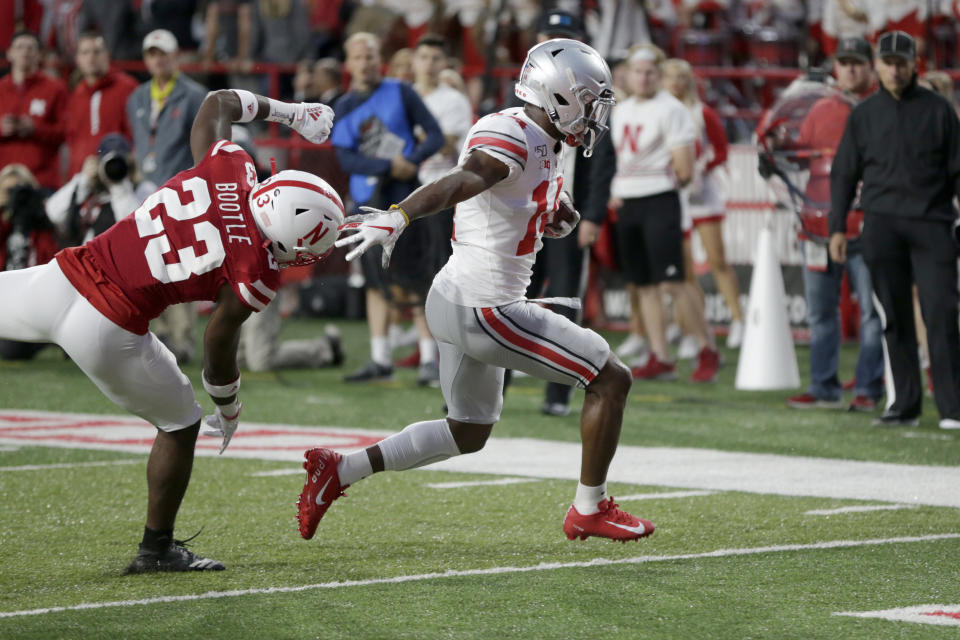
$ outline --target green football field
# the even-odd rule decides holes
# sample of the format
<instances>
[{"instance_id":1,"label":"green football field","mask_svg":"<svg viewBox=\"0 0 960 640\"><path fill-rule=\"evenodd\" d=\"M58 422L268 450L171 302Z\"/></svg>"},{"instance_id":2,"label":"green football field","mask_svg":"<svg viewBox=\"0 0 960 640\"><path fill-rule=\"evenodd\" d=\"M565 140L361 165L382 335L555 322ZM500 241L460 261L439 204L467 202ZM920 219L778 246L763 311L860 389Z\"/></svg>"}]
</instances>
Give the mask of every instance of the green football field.
<instances>
[{"instance_id":1,"label":"green football field","mask_svg":"<svg viewBox=\"0 0 960 640\"><path fill-rule=\"evenodd\" d=\"M783 392L735 391L736 353L729 350L717 384L634 383L609 489L624 509L658 524L653 537L623 545L601 540L567 541L559 525L576 487L576 465L558 463L579 441L578 415L550 419L539 414L543 384L526 377L511 385L489 451L455 460L456 465L375 476L354 486L331 509L312 541L300 540L293 515L303 479L293 458L199 456L177 527L178 538L204 529L191 548L228 565L225 572L170 575L122 576L142 533L146 494L144 452L18 442L0 433L0 638L805 638L957 638L960 633L960 434L939 430L931 398L917 429L872 428L869 415L785 409ZM394 382L347 387L339 381L345 370L243 375L244 424L325 426L382 433L443 414L439 390L416 387L414 371L399 371ZM10 417L16 410L123 416L60 352L49 348L32 363L0 362L0 412ZM360 323L341 324L348 352L347 372L367 358L365 329ZM323 331L317 320L291 320L284 335L301 338ZM851 377L856 346L846 346L842 358L841 376ZM185 368L206 408L198 364ZM808 351L798 348L802 378ZM690 374L691 363L683 363L681 380ZM898 610L884 618L870 612Z\"/></svg>"}]
</instances>

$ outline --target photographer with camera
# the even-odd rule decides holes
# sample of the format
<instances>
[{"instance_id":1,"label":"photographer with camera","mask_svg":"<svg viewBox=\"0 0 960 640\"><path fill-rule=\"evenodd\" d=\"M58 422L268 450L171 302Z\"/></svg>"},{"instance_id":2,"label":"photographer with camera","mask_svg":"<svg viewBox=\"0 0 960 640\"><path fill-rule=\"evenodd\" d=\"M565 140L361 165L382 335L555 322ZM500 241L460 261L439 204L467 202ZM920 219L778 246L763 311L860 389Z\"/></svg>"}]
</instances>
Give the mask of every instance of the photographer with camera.
<instances>
[{"instance_id":1,"label":"photographer with camera","mask_svg":"<svg viewBox=\"0 0 960 640\"><path fill-rule=\"evenodd\" d=\"M58 250L49 221L44 213L44 193L27 167L22 164L9 164L0 171L0 270L18 270L49 262ZM7 360L24 360L32 358L46 345L41 343L30 343L0 339L0 358Z\"/></svg>"},{"instance_id":2,"label":"photographer with camera","mask_svg":"<svg viewBox=\"0 0 960 640\"><path fill-rule=\"evenodd\" d=\"M83 163L81 171L50 197L46 204L46 214L56 227L63 246L75 246L85 243L136 209L140 202L157 188L140 174L129 143L123 136L117 133L111 133L103 137L98 144L96 155L88 156Z\"/></svg>"}]
</instances>

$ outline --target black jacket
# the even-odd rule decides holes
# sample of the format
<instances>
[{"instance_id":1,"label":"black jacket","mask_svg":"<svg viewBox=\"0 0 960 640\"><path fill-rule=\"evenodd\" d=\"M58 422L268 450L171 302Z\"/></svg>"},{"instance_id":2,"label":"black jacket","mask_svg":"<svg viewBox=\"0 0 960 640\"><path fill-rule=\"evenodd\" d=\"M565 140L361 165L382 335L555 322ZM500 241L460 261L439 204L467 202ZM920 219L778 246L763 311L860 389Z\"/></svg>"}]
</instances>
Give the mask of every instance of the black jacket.
<instances>
[{"instance_id":1,"label":"black jacket","mask_svg":"<svg viewBox=\"0 0 960 640\"><path fill-rule=\"evenodd\" d=\"M609 199L612 180L616 171L616 156L609 130L595 145L591 158L585 158L581 148L567 150L576 153L573 202L583 218L599 225L603 223L607 215L607 203Z\"/></svg>"},{"instance_id":2,"label":"black jacket","mask_svg":"<svg viewBox=\"0 0 960 640\"><path fill-rule=\"evenodd\" d=\"M861 207L865 213L891 215L929 220L952 221L955 217L952 201L960 183L960 121L950 104L938 94L917 85L915 76L898 101L884 87L861 102L851 111L831 169L831 208L828 225L831 233L845 231L846 216L855 195L858 182L862 179Z\"/></svg>"}]
</instances>

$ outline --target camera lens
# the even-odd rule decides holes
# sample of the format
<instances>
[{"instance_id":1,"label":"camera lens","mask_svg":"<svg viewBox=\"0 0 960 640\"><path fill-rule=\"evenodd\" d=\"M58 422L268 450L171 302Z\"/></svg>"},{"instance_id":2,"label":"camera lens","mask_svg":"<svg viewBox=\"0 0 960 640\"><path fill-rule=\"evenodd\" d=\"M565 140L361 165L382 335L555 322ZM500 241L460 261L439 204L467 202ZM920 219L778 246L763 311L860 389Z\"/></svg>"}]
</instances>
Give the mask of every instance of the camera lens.
<instances>
[{"instance_id":1,"label":"camera lens","mask_svg":"<svg viewBox=\"0 0 960 640\"><path fill-rule=\"evenodd\" d=\"M112 153L105 156L102 161L103 173L110 181L115 182L123 180L128 175L128 166L126 158L120 154Z\"/></svg>"}]
</instances>

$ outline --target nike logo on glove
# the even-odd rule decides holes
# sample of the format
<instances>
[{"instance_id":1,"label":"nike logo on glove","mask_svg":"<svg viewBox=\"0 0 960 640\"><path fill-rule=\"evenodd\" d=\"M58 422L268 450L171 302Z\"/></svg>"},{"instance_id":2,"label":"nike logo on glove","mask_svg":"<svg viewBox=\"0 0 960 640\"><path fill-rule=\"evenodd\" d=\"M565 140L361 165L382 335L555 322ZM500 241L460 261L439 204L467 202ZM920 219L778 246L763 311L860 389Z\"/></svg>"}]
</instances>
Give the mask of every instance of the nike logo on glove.
<instances>
[{"instance_id":1,"label":"nike logo on glove","mask_svg":"<svg viewBox=\"0 0 960 640\"><path fill-rule=\"evenodd\" d=\"M635 527L621 524L609 521L605 521L611 525L629 532L638 534L643 535L646 531L646 530L642 523Z\"/></svg>"},{"instance_id":2,"label":"nike logo on glove","mask_svg":"<svg viewBox=\"0 0 960 640\"><path fill-rule=\"evenodd\" d=\"M332 475L327 481L321 490L316 494L315 502L317 506L321 506L326 503L321 499L327 487L332 479Z\"/></svg>"}]
</instances>

